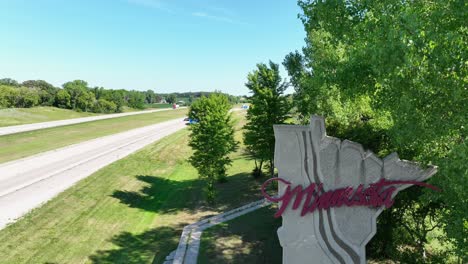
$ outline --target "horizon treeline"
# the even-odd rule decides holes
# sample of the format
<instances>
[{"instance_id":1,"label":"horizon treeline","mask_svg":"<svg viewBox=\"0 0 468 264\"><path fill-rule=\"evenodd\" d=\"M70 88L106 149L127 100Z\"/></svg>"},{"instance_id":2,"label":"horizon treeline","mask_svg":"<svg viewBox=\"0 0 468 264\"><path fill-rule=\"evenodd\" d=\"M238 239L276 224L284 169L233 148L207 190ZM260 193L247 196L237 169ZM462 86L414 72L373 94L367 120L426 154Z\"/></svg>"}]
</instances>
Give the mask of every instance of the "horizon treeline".
<instances>
[{"instance_id":1,"label":"horizon treeline","mask_svg":"<svg viewBox=\"0 0 468 264\"><path fill-rule=\"evenodd\" d=\"M36 106L51 106L78 111L100 113L117 113L122 112L124 107L128 107L136 109L145 109L156 103L165 103L172 104L182 100L188 105L202 96L209 96L212 92L163 93L157 94L152 90L142 91L119 89L117 90L100 87L90 87L86 81L80 80L76 80L64 83L61 87L57 87L43 80L28 80L21 83L11 78L4 78L0 80L0 108L28 108ZM240 97L226 94L231 103L239 103Z\"/></svg>"}]
</instances>

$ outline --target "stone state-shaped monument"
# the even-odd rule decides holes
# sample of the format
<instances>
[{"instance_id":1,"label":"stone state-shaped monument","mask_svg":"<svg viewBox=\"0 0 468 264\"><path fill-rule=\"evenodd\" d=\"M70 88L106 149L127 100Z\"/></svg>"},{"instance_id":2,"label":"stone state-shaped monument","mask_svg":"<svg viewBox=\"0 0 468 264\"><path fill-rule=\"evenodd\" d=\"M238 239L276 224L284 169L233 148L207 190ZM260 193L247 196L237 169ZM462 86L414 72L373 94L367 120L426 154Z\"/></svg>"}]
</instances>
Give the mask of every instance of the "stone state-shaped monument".
<instances>
[{"instance_id":1,"label":"stone state-shaped monument","mask_svg":"<svg viewBox=\"0 0 468 264\"><path fill-rule=\"evenodd\" d=\"M278 191L280 195L286 191L287 186L308 185L322 183L324 192L348 187L359 188L359 185L367 187L380 181L409 181L422 182L436 173L437 167L430 167L424 170L419 167L414 163L400 160L395 152L382 160L370 151L365 151L360 144L327 136L325 129L325 123L322 117L312 116L310 126L288 125L274 125L274 131L276 140L275 151L275 166L278 170L278 177L291 183L278 182ZM283 263L291 264L300 263L366 263L365 246L376 233L376 220L378 216L385 208L384 206L340 206L318 209L302 216L298 210L293 210L291 201L282 214L282 225L278 230L279 241L283 249ZM399 183L391 194L391 199L400 191L412 185Z\"/></svg>"}]
</instances>

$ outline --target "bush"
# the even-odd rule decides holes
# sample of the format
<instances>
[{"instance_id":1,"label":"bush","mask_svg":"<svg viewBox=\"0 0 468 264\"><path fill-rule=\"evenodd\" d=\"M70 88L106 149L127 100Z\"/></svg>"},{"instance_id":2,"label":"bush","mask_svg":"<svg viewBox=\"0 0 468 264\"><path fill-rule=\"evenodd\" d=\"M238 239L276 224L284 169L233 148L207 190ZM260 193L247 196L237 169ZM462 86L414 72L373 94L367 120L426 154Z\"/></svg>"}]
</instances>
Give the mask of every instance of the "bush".
<instances>
[{"instance_id":1,"label":"bush","mask_svg":"<svg viewBox=\"0 0 468 264\"><path fill-rule=\"evenodd\" d=\"M24 87L20 87L18 88L10 86L4 85L0 85L0 107L10 107L27 108L32 107L38 105L40 100L39 91L35 89L31 89Z\"/></svg>"},{"instance_id":2,"label":"bush","mask_svg":"<svg viewBox=\"0 0 468 264\"><path fill-rule=\"evenodd\" d=\"M26 87L21 87L19 88L18 89L18 94L16 98L15 99L15 104L14 102L15 107L22 108L28 108L33 107L39 105L40 98L38 89L30 89Z\"/></svg>"},{"instance_id":3,"label":"bush","mask_svg":"<svg viewBox=\"0 0 468 264\"><path fill-rule=\"evenodd\" d=\"M108 100L102 99L100 99L96 101L93 107L93 112L98 113L113 113L117 111L117 106L115 103L107 101Z\"/></svg>"},{"instance_id":4,"label":"bush","mask_svg":"<svg viewBox=\"0 0 468 264\"><path fill-rule=\"evenodd\" d=\"M5 108L14 107L13 103L13 98L17 96L18 90L13 87L5 85L0 85L0 106L1 108Z\"/></svg>"}]
</instances>

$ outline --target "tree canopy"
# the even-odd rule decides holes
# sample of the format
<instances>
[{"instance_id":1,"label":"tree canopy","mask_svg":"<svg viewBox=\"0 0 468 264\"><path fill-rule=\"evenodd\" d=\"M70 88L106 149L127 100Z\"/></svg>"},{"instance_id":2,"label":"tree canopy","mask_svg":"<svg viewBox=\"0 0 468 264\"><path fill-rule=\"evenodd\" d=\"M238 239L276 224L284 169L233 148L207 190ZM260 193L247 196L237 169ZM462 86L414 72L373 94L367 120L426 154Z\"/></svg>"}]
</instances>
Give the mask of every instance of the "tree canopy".
<instances>
[{"instance_id":1,"label":"tree canopy","mask_svg":"<svg viewBox=\"0 0 468 264\"><path fill-rule=\"evenodd\" d=\"M253 172L254 177L258 177L262 175L262 169L264 162L268 164L270 176L274 175L274 154L275 140L273 130L273 125L284 123L290 110L289 104L284 96L284 92L288 86L281 77L279 71L279 65L270 61L268 65L262 63L257 65L257 69L248 74L246 86L252 94L249 98L251 103L247 113L247 122L244 128L244 140L248 154L255 160L255 168Z\"/></svg>"},{"instance_id":2,"label":"tree canopy","mask_svg":"<svg viewBox=\"0 0 468 264\"><path fill-rule=\"evenodd\" d=\"M225 95L214 93L207 97L203 97L192 104L189 111L189 118L197 122L190 127L191 132L189 145L191 146L194 152L190 159L191 164L197 169L200 177L205 180L207 200L213 202L216 194L214 185L217 180L221 182L226 180L226 167L231 164L231 160L227 155L236 150L238 143L234 138L234 130L230 112L231 105Z\"/></svg>"},{"instance_id":3,"label":"tree canopy","mask_svg":"<svg viewBox=\"0 0 468 264\"><path fill-rule=\"evenodd\" d=\"M330 132L336 136L358 141L382 155L395 151L403 158L440 166L439 172L430 182L444 188L444 192L435 194L412 187L406 193L404 202L413 206L396 206L389 214L389 219L382 219L379 231L394 227L392 236L385 236L385 244L394 243L393 248L400 243L415 245L419 252L423 251L428 232L436 227L427 223L428 219L436 220L437 225L444 228L448 239L455 244L455 250L460 257L466 254L468 221L466 212L467 196L459 187L468 181L468 167L460 159L466 159L466 139L468 63L468 29L466 25L468 18L466 1L314 1L298 1L303 13L301 17L307 35L306 44L302 51L290 53L284 62L295 88L295 105L303 121L314 113L326 116ZM394 219L407 228L399 229L388 220ZM382 254L392 254L382 248Z\"/></svg>"}]
</instances>

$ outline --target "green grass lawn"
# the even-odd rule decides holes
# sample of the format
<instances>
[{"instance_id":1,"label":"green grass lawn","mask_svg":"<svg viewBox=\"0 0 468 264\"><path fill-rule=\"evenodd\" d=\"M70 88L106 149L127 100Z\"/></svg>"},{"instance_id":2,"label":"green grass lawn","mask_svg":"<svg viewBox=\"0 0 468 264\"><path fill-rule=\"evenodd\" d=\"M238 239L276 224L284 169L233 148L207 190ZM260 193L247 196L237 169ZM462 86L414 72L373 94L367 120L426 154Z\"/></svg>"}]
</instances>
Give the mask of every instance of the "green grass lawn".
<instances>
[{"instance_id":1,"label":"green grass lawn","mask_svg":"<svg viewBox=\"0 0 468 264\"><path fill-rule=\"evenodd\" d=\"M145 104L146 109L147 108L158 109L168 108L172 108L172 104L165 104L159 103L156 103L152 104Z\"/></svg>"},{"instance_id":2,"label":"green grass lawn","mask_svg":"<svg viewBox=\"0 0 468 264\"><path fill-rule=\"evenodd\" d=\"M219 193L214 206L207 205L204 201L202 190L203 184L198 178L196 170L188 164L187 159L191 154L191 150L188 146L188 130L184 129L100 170L59 195L41 207L34 210L22 219L0 231L0 263L162 263L167 255L177 247L178 241L184 226L204 218L242 205L261 198L259 187L262 181L256 181L249 175L253 162L242 157L242 149L232 155L234 161L228 172L228 182L217 186ZM235 137L241 138L239 131ZM237 127L243 123L241 119Z\"/></svg>"},{"instance_id":3,"label":"green grass lawn","mask_svg":"<svg viewBox=\"0 0 468 264\"><path fill-rule=\"evenodd\" d=\"M132 129L145 126L172 119L185 116L187 112L187 109L166 111L122 117L83 123L66 126L37 130L10 135L0 136L0 163L17 159L72 144Z\"/></svg>"},{"instance_id":4,"label":"green grass lawn","mask_svg":"<svg viewBox=\"0 0 468 264\"><path fill-rule=\"evenodd\" d=\"M83 117L98 115L97 114L84 112L77 112L72 110L56 108L57 107L34 107L32 108L14 108L0 109L0 127L17 125L34 123L51 121Z\"/></svg>"}]
</instances>

